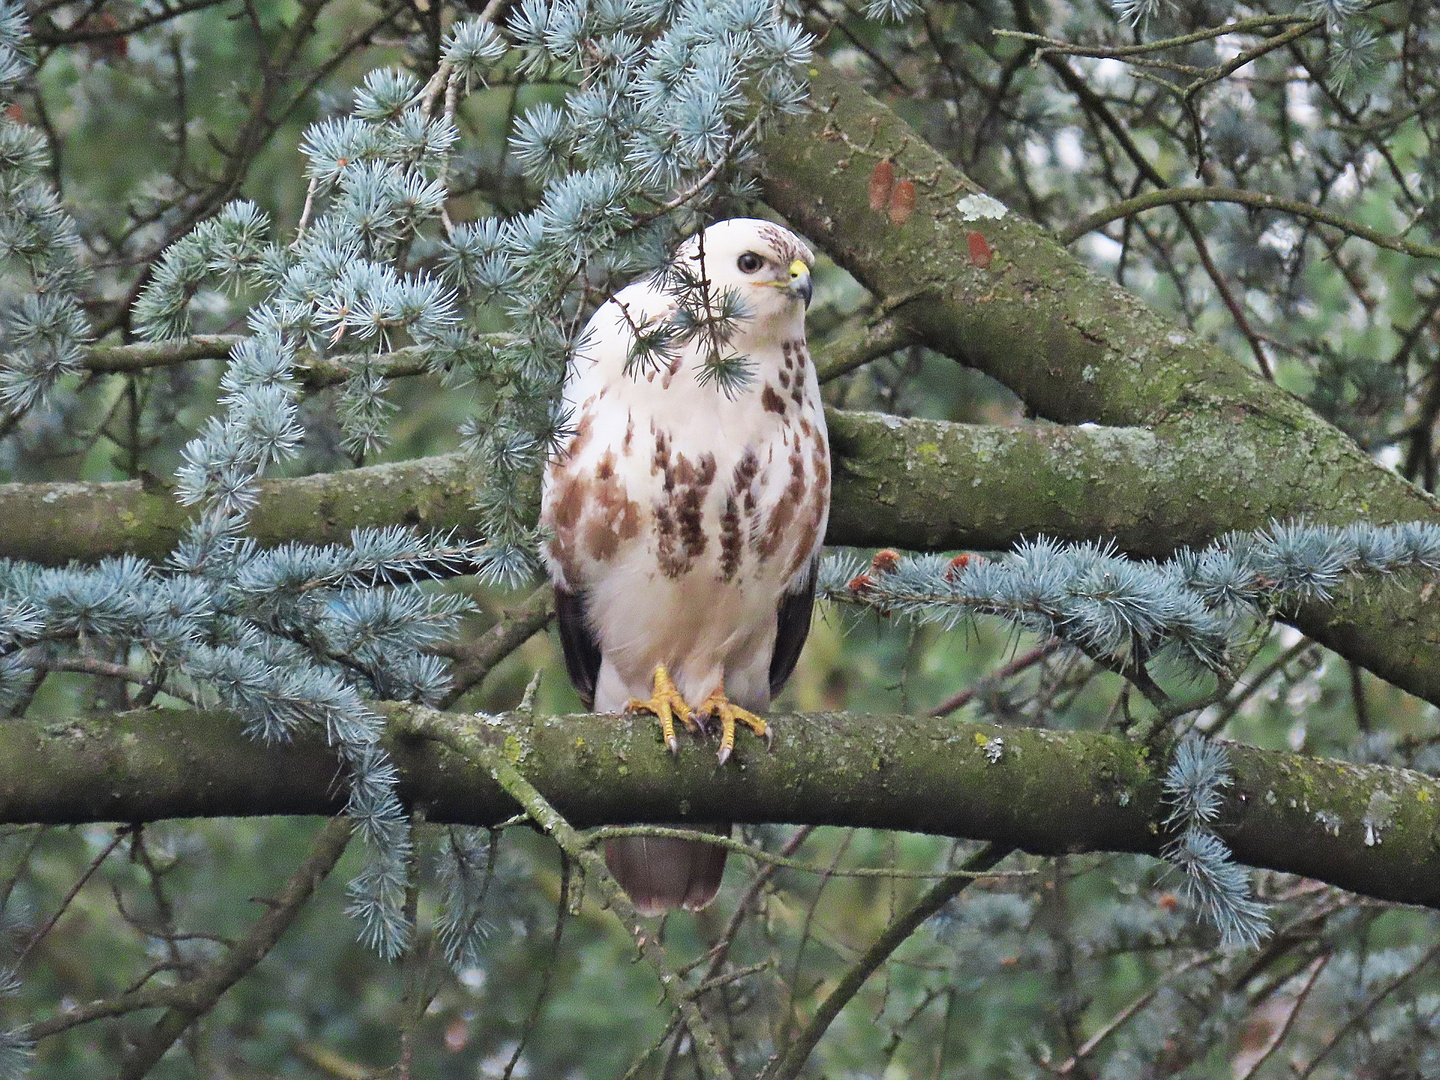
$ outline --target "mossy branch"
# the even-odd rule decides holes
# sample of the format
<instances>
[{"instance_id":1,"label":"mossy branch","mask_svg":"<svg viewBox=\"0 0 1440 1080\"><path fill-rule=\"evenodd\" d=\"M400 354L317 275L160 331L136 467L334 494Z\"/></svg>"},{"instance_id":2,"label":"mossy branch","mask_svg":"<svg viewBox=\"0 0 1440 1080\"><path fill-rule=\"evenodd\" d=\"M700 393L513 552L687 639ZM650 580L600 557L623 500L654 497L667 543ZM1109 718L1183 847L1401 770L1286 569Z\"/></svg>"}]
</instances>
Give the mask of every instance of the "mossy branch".
<instances>
[{"instance_id":1,"label":"mossy branch","mask_svg":"<svg viewBox=\"0 0 1440 1080\"><path fill-rule=\"evenodd\" d=\"M1435 512L1428 499L1416 499L1408 516L1364 511L1336 498L1334 460L1315 445L1315 454L1287 453L1268 459L1244 441L1229 445L1199 419L1178 419L1155 430L1030 424L1013 427L957 424L833 410L827 414L835 457L829 544L920 549L1004 550L1023 538L1044 534L1064 540L1109 540L1134 557L1164 558L1180 545L1202 546L1228 530L1258 530L1278 518L1316 522L1429 520ZM346 542L352 528L401 524L476 536L475 484L462 455L448 455L264 483L250 529L261 544ZM172 549L190 515L160 482L0 484L0 555L54 565L129 552L160 560ZM1440 613L1426 587L1401 587L1382 578L1348 582L1333 603L1300 605L1285 616L1312 638L1411 692L1440 705ZM544 626L549 607L539 596L497 634L504 648L514 634ZM457 660L479 662L458 669L461 686L483 672L490 649L484 642L454 652Z\"/></svg>"},{"instance_id":2,"label":"mossy branch","mask_svg":"<svg viewBox=\"0 0 1440 1080\"><path fill-rule=\"evenodd\" d=\"M687 741L677 758L666 753L652 723L601 716L467 716L407 706L385 706L392 720L387 745L402 774L401 795L433 821L491 825L511 817L516 801L478 764L436 742L438 732L496 749L571 825L736 821L874 827L984 840L1037 853L1120 851L1158 855L1166 840L1160 782L1169 763L1121 736L987 725L903 716L828 714L777 715L775 750L742 739L732 764L718 769L712 747ZM154 820L181 817L337 813L344 805L332 753L318 737L283 748L247 740L237 719L227 714L162 710L50 720L12 720L0 726L0 824ZM1216 829L1242 863L1309 876L1374 898L1440 907L1440 779L1392 767L1357 765L1231 744L1232 776Z\"/></svg>"},{"instance_id":3,"label":"mossy branch","mask_svg":"<svg viewBox=\"0 0 1440 1080\"><path fill-rule=\"evenodd\" d=\"M471 766L483 769L525 813L586 871L587 879L601 892L606 904L635 938L637 949L655 971L664 999L682 1017L695 1043L697 1063L707 1080L733 1080L733 1075L725 1061L718 1039L704 1017L694 995L685 992L685 986L668 963L664 945L647 927L627 895L611 875L603 858L539 791L510 758L508 744L497 745L484 737L474 725L455 724L447 714L426 710L411 710L407 715L407 731L445 747L461 757Z\"/></svg>"},{"instance_id":4,"label":"mossy branch","mask_svg":"<svg viewBox=\"0 0 1440 1080\"><path fill-rule=\"evenodd\" d=\"M1016 392L1038 415L1067 424L1094 423L1132 430L1126 446L1149 437L1178 455L1175 469L1139 470L1129 497L1116 504L1094 501L1104 491L1046 476L1044 490L1030 489L1024 502L1054 521L1035 530L1063 536L1065 519L1145 516L1144 499L1175 497L1200 521L1237 513L1224 528L1248 527L1256 510L1268 517L1304 516L1321 524L1434 520L1440 502L1369 457L1352 439L1209 342L1190 334L1075 259L1047 230L993 201L886 106L817 57L811 67L812 109L776 125L763 146L765 199L869 289L882 309L929 347L987 372ZM1325 605L1308 605L1287 614L1308 635L1411 693L1440 702L1440 617L1422 589L1405 600L1360 587ZM915 185L915 209L901 220L870 209L870 180L883 160L896 180ZM1151 549L1195 542L1195 530L1162 512L1151 518ZM958 483L934 516L950 515L972 495ZM1272 481L1281 477L1290 490L1276 500ZM1098 526L1092 539L1118 533Z\"/></svg>"}]
</instances>

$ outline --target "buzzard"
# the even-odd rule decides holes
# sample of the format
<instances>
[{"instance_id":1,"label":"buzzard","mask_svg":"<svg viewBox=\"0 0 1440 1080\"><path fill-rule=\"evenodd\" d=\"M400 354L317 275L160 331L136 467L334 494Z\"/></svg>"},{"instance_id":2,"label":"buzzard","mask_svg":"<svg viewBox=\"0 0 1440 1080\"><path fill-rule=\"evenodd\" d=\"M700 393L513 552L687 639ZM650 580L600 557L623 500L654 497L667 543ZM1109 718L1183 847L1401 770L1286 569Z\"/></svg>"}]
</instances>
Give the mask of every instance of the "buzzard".
<instances>
[{"instance_id":1,"label":"buzzard","mask_svg":"<svg viewBox=\"0 0 1440 1080\"><path fill-rule=\"evenodd\" d=\"M568 372L563 397L574 418L573 435L546 467L541 521L549 536L543 553L556 591L559 628L569 676L588 707L604 712L648 713L657 718L667 747L678 753L677 722L694 732L718 730L720 765L732 755L738 725L769 737L761 713L791 675L809 630L819 554L830 508L828 440L816 375L806 346L804 314L811 295L812 252L794 233L762 219L732 219L713 224L681 245L669 267L618 292L595 313ZM705 907L718 892L726 851L717 845L661 838L621 838L607 844L606 862L642 913ZM746 377L717 380L716 369L727 365Z\"/></svg>"}]
</instances>

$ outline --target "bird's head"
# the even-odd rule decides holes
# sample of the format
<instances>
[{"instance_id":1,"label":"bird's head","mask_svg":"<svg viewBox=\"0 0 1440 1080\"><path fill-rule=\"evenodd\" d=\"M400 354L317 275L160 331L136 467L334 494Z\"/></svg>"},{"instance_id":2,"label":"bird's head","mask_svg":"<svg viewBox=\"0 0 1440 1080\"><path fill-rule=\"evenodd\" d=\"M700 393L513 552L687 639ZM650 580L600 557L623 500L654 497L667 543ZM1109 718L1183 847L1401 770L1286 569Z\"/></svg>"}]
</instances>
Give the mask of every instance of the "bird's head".
<instances>
[{"instance_id":1,"label":"bird's head","mask_svg":"<svg viewBox=\"0 0 1440 1080\"><path fill-rule=\"evenodd\" d=\"M737 218L716 222L686 241L677 252L677 260L687 263L692 271L702 272L715 295L732 290L748 314L758 322L779 318L802 320L812 294L811 273L815 255L802 239L783 227L761 219Z\"/></svg>"}]
</instances>

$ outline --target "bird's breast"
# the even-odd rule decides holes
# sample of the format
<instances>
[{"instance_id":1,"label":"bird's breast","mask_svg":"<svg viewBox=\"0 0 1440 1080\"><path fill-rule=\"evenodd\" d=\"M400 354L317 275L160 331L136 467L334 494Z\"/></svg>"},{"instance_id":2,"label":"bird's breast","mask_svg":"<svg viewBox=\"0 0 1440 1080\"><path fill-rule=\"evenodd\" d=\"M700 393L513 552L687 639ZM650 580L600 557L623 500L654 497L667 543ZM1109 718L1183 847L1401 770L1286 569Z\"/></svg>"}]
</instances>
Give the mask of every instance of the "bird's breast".
<instances>
[{"instance_id":1,"label":"bird's breast","mask_svg":"<svg viewBox=\"0 0 1440 1080\"><path fill-rule=\"evenodd\" d=\"M586 381L584 396L575 402L576 432L547 469L541 521L552 535L545 551L553 569L568 586L593 592L619 576L628 584L663 580L688 586L763 585L778 590L794 579L820 544L828 515L830 474L827 436L816 384L803 340L784 342L769 364L757 365L757 378L734 398L686 377L672 379L668 388L642 375Z\"/></svg>"}]
</instances>

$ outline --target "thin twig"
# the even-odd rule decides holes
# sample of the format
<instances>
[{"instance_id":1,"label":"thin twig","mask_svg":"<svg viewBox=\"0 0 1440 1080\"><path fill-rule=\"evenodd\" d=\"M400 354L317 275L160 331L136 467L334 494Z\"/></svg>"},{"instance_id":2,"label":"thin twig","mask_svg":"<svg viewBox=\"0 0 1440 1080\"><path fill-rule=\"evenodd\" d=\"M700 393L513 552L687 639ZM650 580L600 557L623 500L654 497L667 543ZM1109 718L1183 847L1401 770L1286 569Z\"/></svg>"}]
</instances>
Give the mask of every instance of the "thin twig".
<instances>
[{"instance_id":1,"label":"thin twig","mask_svg":"<svg viewBox=\"0 0 1440 1080\"><path fill-rule=\"evenodd\" d=\"M510 1080L538 1021L553 984L553 975L560 962L560 948L569 910L572 865L568 855L561 849L561 878L556 910L556 921L552 936L548 955L541 969L541 984L521 1031L520 1036L503 1071L502 1080Z\"/></svg>"},{"instance_id":2,"label":"thin twig","mask_svg":"<svg viewBox=\"0 0 1440 1080\"><path fill-rule=\"evenodd\" d=\"M1068 1059L1055 1070L1057 1075L1069 1075L1076 1071L1077 1067L1114 1033L1149 1004L1160 990L1180 976L1201 964L1210 962L1222 954L1217 949L1196 956L1168 972L1153 985L1121 1010L1079 1047L1074 1056Z\"/></svg>"},{"instance_id":3,"label":"thin twig","mask_svg":"<svg viewBox=\"0 0 1440 1080\"><path fill-rule=\"evenodd\" d=\"M449 645L433 650L455 662L451 670L452 688L439 703L442 709L449 709L468 691L483 681L496 666L535 634L544 630L555 614L553 587L547 584L538 588L519 606L503 612L498 622L474 640L457 645Z\"/></svg>"},{"instance_id":4,"label":"thin twig","mask_svg":"<svg viewBox=\"0 0 1440 1080\"><path fill-rule=\"evenodd\" d=\"M794 1080L829 1026L875 970L926 921L964 890L972 879L954 878L938 882L911 907L889 925L881 935L848 971L820 1005L808 1025L781 1054L774 1058L761 1075L764 1080ZM984 846L967 860L961 869L974 872L989 870L1014 849L991 843Z\"/></svg>"},{"instance_id":5,"label":"thin twig","mask_svg":"<svg viewBox=\"0 0 1440 1080\"><path fill-rule=\"evenodd\" d=\"M1097 211L1059 234L1059 243L1066 245L1112 221L1161 206L1195 203L1231 203L1298 216L1330 226L1383 248L1420 258L1440 259L1440 246L1415 242L1391 235L1305 202L1263 192L1231 187L1215 186L1211 187L1167 187L1140 195Z\"/></svg>"},{"instance_id":6,"label":"thin twig","mask_svg":"<svg viewBox=\"0 0 1440 1080\"><path fill-rule=\"evenodd\" d=\"M1311 962L1307 978L1296 997L1283 1023L1263 1051L1243 1074L1236 1076L1233 1080L1250 1080L1266 1061L1270 1058L1283 1042L1292 1028L1298 1015L1316 982L1331 958L1329 953L1320 956Z\"/></svg>"},{"instance_id":7,"label":"thin twig","mask_svg":"<svg viewBox=\"0 0 1440 1080\"><path fill-rule=\"evenodd\" d=\"M1121 59L1184 46L1224 36L1257 32L1271 26L1313 22L1312 16L1275 14L1256 16L1157 41L1126 45L1081 45L1035 33L999 28L992 31L996 36L1016 38L1042 46L1040 52L1096 58Z\"/></svg>"},{"instance_id":8,"label":"thin twig","mask_svg":"<svg viewBox=\"0 0 1440 1080\"><path fill-rule=\"evenodd\" d=\"M197 977L175 988L169 1009L153 1027L129 1046L122 1060L118 1080L141 1080L194 1022L212 1009L221 996L268 954L345 852L351 836L352 822L345 817L329 820L318 832L308 855L247 935Z\"/></svg>"},{"instance_id":9,"label":"thin twig","mask_svg":"<svg viewBox=\"0 0 1440 1080\"><path fill-rule=\"evenodd\" d=\"M570 857L579 863L624 926L633 934L639 952L655 970L665 1001L680 1013L695 1042L697 1063L708 1079L735 1080L724 1059L718 1041L694 999L682 989L683 984L669 964L663 944L645 926L631 901L609 872L602 857L586 843L586 838L569 824L498 748L492 747L475 732L446 721L444 715L426 708L411 711L411 725L416 734L441 744L485 768L495 780Z\"/></svg>"},{"instance_id":10,"label":"thin twig","mask_svg":"<svg viewBox=\"0 0 1440 1080\"><path fill-rule=\"evenodd\" d=\"M102 864L131 831L127 828L116 829L115 835L102 851L95 856L46 922L31 935L22 949L10 966L18 970L36 947L49 933L68 909L83 887L99 869Z\"/></svg>"},{"instance_id":11,"label":"thin twig","mask_svg":"<svg viewBox=\"0 0 1440 1080\"><path fill-rule=\"evenodd\" d=\"M1057 637L1047 642L983 677L934 708L929 715L938 718L944 717L964 706L979 693L999 684L1034 665L1055 652L1062 644Z\"/></svg>"},{"instance_id":12,"label":"thin twig","mask_svg":"<svg viewBox=\"0 0 1440 1080\"><path fill-rule=\"evenodd\" d=\"M976 871L968 869L925 871L904 871L892 867L872 868L846 868L831 864L806 863L750 845L727 836L702 831L660 826L605 826L584 834L586 844L592 846L617 837L646 836L709 843L769 865L830 877L881 878L888 880L931 880L957 878L973 879L977 878L996 879L1035 876L1033 871Z\"/></svg>"},{"instance_id":13,"label":"thin twig","mask_svg":"<svg viewBox=\"0 0 1440 1080\"><path fill-rule=\"evenodd\" d=\"M1440 954L1440 943L1436 943L1410 968L1396 976L1345 1022L1311 1059L1304 1069L1295 1074L1294 1080L1308 1080L1315 1070L1349 1034L1359 1027L1383 1001L1413 977Z\"/></svg>"}]
</instances>

